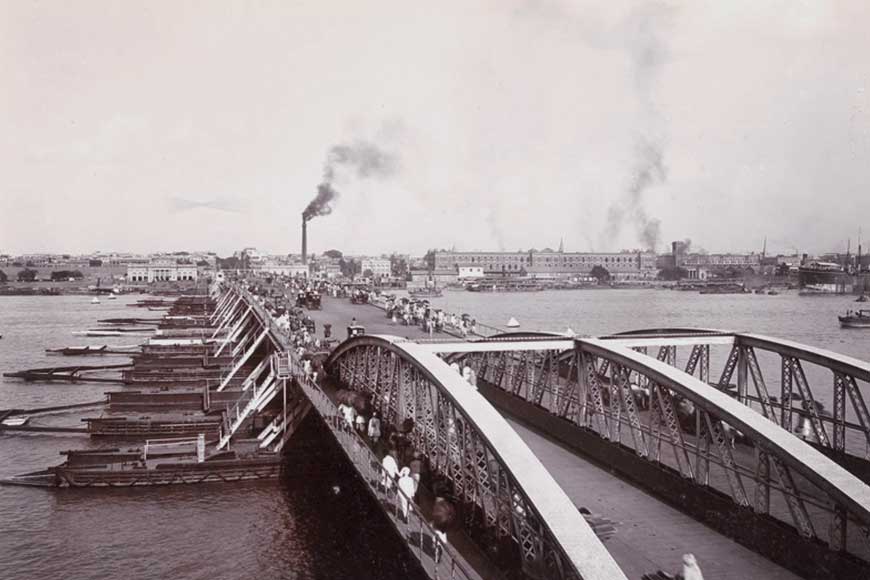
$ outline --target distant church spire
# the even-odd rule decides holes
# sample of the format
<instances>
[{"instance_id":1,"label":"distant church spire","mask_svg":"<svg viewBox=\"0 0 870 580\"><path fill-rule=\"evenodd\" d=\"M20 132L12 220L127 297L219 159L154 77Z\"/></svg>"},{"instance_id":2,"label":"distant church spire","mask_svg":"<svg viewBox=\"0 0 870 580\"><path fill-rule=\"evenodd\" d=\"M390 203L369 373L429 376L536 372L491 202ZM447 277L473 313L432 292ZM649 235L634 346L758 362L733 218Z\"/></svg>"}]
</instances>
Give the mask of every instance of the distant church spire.
<instances>
[{"instance_id":1,"label":"distant church spire","mask_svg":"<svg viewBox=\"0 0 870 580\"><path fill-rule=\"evenodd\" d=\"M563 238L560 238L559 250L559 253L564 253L564 247Z\"/></svg>"}]
</instances>

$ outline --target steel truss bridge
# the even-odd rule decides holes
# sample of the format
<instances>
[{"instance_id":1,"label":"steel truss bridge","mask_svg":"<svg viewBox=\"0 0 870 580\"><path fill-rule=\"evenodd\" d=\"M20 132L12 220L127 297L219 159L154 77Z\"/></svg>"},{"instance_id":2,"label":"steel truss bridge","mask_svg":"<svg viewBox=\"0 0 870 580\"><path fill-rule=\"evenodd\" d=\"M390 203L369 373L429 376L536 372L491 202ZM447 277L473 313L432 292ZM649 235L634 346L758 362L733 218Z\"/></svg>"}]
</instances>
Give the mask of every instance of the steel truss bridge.
<instances>
[{"instance_id":1,"label":"steel truss bridge","mask_svg":"<svg viewBox=\"0 0 870 580\"><path fill-rule=\"evenodd\" d=\"M483 550L493 539L510 555L509 568L527 578L608 579L626 578L585 518L502 415L502 411L613 469L718 530L806 578L867 578L870 574L870 420L862 392L870 381L870 364L820 349L764 336L700 329L653 329L595 338L536 333L509 334L476 341L411 341L391 336L368 335L345 340L324 361L329 380L314 382L258 300L237 285L222 295L215 316L229 332L229 343L241 366L270 358L269 370L250 378L253 393L266 392L266 380L290 379L283 418L273 426L275 441L286 441L309 407L319 414L430 578L482 578L493 574L466 550L455 549L451 537L458 534ZM334 394L339 387L367 394L388 424L412 423L409 440L427 459L432 474L449 485L452 497L460 503L461 528L442 545L424 507L413 503L408 518L400 517L401 490L384 485L378 461L359 436L343 427ZM470 367L477 376L476 390L450 364ZM304 412L287 411L288 400L304 407ZM503 559L496 567L508 577Z\"/></svg>"}]
</instances>

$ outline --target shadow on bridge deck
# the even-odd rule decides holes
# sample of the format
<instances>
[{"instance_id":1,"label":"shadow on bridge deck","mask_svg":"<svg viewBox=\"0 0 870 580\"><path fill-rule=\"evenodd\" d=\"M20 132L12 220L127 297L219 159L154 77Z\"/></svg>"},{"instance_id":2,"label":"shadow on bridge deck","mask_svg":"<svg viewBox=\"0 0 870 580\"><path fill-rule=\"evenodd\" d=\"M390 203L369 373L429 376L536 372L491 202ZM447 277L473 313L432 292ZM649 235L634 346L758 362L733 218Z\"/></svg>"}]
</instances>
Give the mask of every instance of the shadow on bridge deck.
<instances>
[{"instance_id":1,"label":"shadow on bridge deck","mask_svg":"<svg viewBox=\"0 0 870 580\"><path fill-rule=\"evenodd\" d=\"M749 549L740 545L649 494L615 476L606 470L508 416L509 422L546 467L572 500L617 522L617 533L605 545L629 578L636 578L659 569L672 573L678 570L682 554L689 552L696 556L706 580L786 579L795 580L799 577Z\"/></svg>"}]
</instances>

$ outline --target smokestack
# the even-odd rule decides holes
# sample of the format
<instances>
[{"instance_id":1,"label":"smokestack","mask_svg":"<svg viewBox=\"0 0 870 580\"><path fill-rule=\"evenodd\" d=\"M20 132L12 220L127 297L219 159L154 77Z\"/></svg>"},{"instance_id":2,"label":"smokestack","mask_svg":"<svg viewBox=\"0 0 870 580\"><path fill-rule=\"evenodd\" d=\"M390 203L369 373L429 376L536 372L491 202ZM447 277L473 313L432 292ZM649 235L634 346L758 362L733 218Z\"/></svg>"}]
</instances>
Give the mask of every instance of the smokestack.
<instances>
[{"instance_id":1,"label":"smokestack","mask_svg":"<svg viewBox=\"0 0 870 580\"><path fill-rule=\"evenodd\" d=\"M305 215L303 213L302 218L302 235L301 256L303 264L307 264L307 220Z\"/></svg>"}]
</instances>

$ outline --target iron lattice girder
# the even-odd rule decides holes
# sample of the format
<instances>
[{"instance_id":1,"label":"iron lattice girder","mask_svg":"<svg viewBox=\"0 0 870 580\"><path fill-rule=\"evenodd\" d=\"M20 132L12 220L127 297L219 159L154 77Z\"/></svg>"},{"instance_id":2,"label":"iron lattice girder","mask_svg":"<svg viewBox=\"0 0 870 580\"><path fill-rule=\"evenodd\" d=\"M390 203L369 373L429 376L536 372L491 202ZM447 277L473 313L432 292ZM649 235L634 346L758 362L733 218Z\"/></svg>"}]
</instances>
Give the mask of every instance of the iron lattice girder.
<instances>
[{"instance_id":1,"label":"iron lattice girder","mask_svg":"<svg viewBox=\"0 0 870 580\"><path fill-rule=\"evenodd\" d=\"M643 360L631 350L640 344L621 344L624 340L575 339L575 355L580 361L580 378L576 388L584 409L589 402L591 411L603 424L596 430L600 436L609 437L613 430L602 396L613 384L602 385L601 381L611 369L611 365L622 365L651 385L650 436L660 446L662 438L655 436L660 424L668 424L660 409L671 388L677 394L692 401L700 411L708 413L712 423L724 422L740 431L765 453L758 455L754 469L756 482L754 507L759 513L768 510L772 473L781 476L778 488L786 495L795 525L805 535L815 533L801 523L802 514L795 501L799 496L786 490L797 473L820 490L832 509L831 546L836 549L845 543L845 520L854 518L864 530L870 522L870 496L867 486L814 449L774 425L790 426L791 411L790 396L793 383L812 397L799 359L786 355L793 354L834 371L835 389L840 389L840 397L834 404L837 417L847 395L850 399L870 445L870 418L856 381L870 378L870 365L818 349L753 335L732 335L732 349L719 383L724 391L736 370L740 371L739 388L745 399L747 382L752 379L763 401L766 388L754 348L782 354L782 404L779 422L767 396L769 420L719 390L711 389L703 382L647 357ZM710 441L716 440L720 459L724 465L730 452L719 444L724 438L715 435L716 429L700 425L696 464L703 465L709 456ZM740 487L731 487L736 504L750 505L741 481ZM510 350L535 350L537 346L530 342L525 345L513 343ZM673 354L662 347L659 352L666 361L673 361ZM564 407L547 409L567 419ZM747 471L744 466L731 471L738 478ZM657 346L668 346L672 338L660 338ZM439 352L446 352L451 346L442 344ZM466 344L462 352L468 352L474 346ZM700 470L696 465L696 475L702 478Z\"/></svg>"},{"instance_id":2,"label":"iron lattice girder","mask_svg":"<svg viewBox=\"0 0 870 580\"><path fill-rule=\"evenodd\" d=\"M412 406L400 405L402 409L414 409L415 426L411 437L427 454L433 469L452 478L457 496L479 507L486 522L502 535L509 535L516 540L522 552L525 572L534 577L550 577L553 571L561 570L564 578L625 578L573 504L519 437L498 413L452 369L421 345L406 342L393 337L368 336L346 340L330 356L326 363L328 369L341 368L345 359L361 358L360 352L378 346L377 354L382 357L391 352L397 356L402 369L411 368L412 379L407 382L403 377L399 399L413 398L415 402ZM503 380L509 361L501 355L496 375ZM359 383L357 387L373 393L374 385Z\"/></svg>"},{"instance_id":3,"label":"iron lattice girder","mask_svg":"<svg viewBox=\"0 0 870 580\"><path fill-rule=\"evenodd\" d=\"M651 360L626 348L610 348L605 342L592 339L578 339L579 348L590 356L609 357L616 363L627 366L648 376L652 381L672 389L715 417L738 429L755 442L765 446L770 457L795 470L829 497L833 504L845 507L861 521L865 527L870 520L870 489L865 484L810 446L775 426L755 412L723 393L712 389L698 380L660 362Z\"/></svg>"},{"instance_id":4,"label":"iron lattice girder","mask_svg":"<svg viewBox=\"0 0 870 580\"><path fill-rule=\"evenodd\" d=\"M665 396L660 396L655 386L650 394L652 401L650 425L653 441L659 420L657 414L667 424L668 413L659 413L663 404L667 406L667 389L672 389L680 395L689 399L700 409L710 414L712 419L724 421L767 449L766 454L770 461L776 458L779 464L799 473L828 496L835 509L848 509L865 527L870 521L870 496L866 486L841 468L790 434L778 430L773 423L719 391L711 390L708 386L680 371L634 352L625 347L618 347L597 339L576 339L585 381L581 380L592 405L593 414L607 423L609 413L605 411L600 382L601 370L609 370L611 365L621 365L660 386ZM734 348L719 383L726 386L738 365L740 349ZM742 486L733 491L735 501L743 505L750 505ZM744 357L747 376L753 373L753 353ZM790 376L798 361L784 360L785 376ZM844 380L844 386L850 397L861 392ZM612 431L612 425L599 425L598 433L605 436ZM769 480L771 469L762 467L758 477ZM766 507L766 502L760 503L756 493L756 509ZM721 459L724 450L717 443L718 450ZM666 359L669 355L662 348L661 353ZM528 347L532 350L536 347L530 343ZM786 382L782 389L789 388Z\"/></svg>"}]
</instances>

